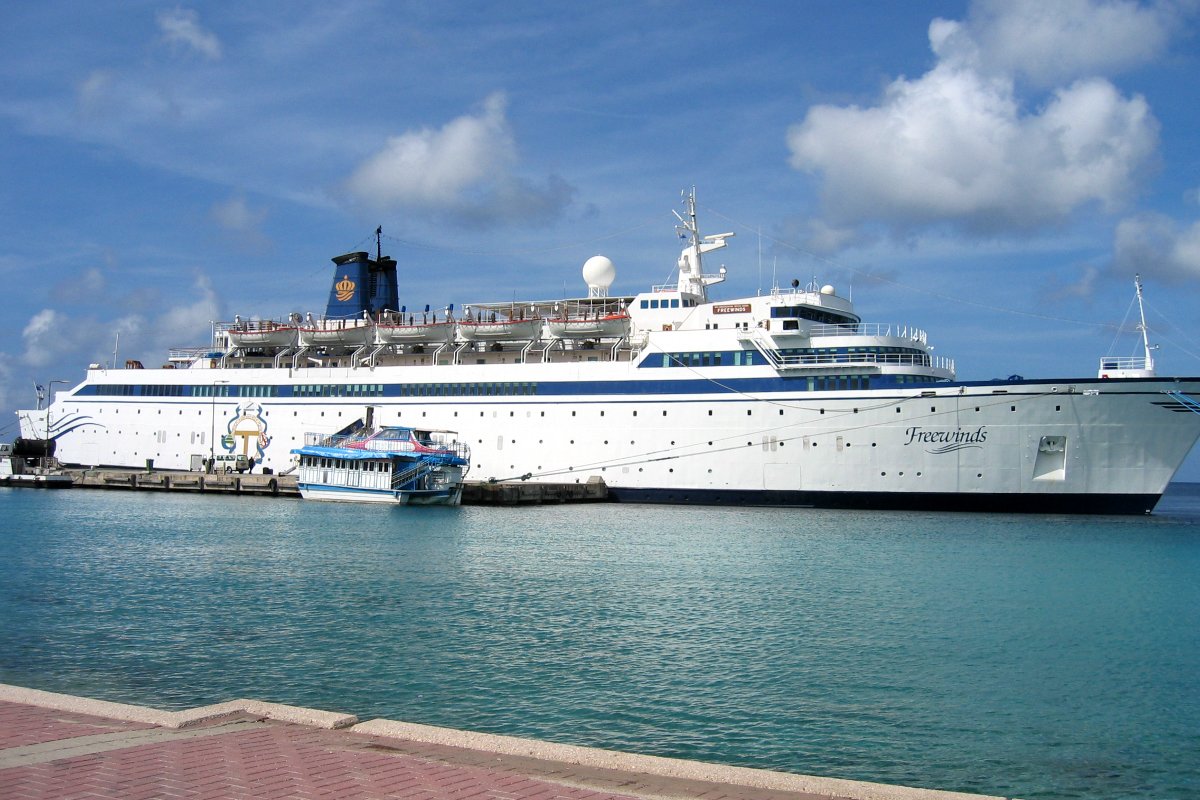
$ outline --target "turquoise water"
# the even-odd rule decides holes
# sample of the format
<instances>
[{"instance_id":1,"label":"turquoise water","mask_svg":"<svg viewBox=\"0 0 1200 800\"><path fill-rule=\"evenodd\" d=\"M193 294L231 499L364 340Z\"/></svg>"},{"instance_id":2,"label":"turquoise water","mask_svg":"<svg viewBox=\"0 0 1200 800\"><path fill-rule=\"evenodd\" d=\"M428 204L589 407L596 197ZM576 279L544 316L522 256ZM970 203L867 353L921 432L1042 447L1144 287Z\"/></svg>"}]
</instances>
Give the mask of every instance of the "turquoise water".
<instances>
[{"instance_id":1,"label":"turquoise water","mask_svg":"<svg viewBox=\"0 0 1200 800\"><path fill-rule=\"evenodd\" d=\"M822 775L1032 798L1200 797L1200 486L1174 487L1154 517L1049 517L612 505L504 509L382 508L257 499L88 491L0 490L0 682L172 709L248 697L382 717L641 752Z\"/></svg>"}]
</instances>

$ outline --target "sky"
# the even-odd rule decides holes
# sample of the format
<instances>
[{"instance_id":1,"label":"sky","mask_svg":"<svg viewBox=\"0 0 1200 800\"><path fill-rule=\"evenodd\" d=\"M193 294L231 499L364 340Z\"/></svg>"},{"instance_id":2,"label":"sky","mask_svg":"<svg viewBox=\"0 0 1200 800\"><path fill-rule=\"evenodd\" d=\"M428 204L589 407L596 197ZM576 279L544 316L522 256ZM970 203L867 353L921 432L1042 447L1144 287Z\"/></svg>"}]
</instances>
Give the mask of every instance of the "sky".
<instances>
[{"instance_id":1,"label":"sky","mask_svg":"<svg viewBox=\"0 0 1200 800\"><path fill-rule=\"evenodd\" d=\"M1099 356L1140 354L1131 311L1135 273L1141 273L1159 374L1200 375L1200 301L1200 0L1115 0L683 2L342 2L170 3L130 1L7 3L0 19L0 277L9 287L0 343L0 439L14 436L15 410L35 403L34 383L79 382L90 362L164 364L168 348L206 344L211 321L324 310L334 255L374 247L374 230L382 225L384 250L399 261L401 301L411 307L586 295L579 271L587 257L603 253L617 265L616 295L672 280L679 247L672 214L684 190L696 189L702 233L736 232L718 260L729 272L713 297L731 299L814 278L851 295L864 321L918 325L964 379L1095 376ZM1200 456L1194 454L1180 477L1200 481Z\"/></svg>"}]
</instances>

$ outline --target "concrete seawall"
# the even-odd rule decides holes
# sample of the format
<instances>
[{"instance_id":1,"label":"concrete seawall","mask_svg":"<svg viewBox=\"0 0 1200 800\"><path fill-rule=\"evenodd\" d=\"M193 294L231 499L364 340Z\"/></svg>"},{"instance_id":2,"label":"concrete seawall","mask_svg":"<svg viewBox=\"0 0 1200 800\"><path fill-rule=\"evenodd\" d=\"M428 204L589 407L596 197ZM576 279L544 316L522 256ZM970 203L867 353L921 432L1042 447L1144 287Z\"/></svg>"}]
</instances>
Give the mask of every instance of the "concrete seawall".
<instances>
[{"instance_id":1,"label":"concrete seawall","mask_svg":"<svg viewBox=\"0 0 1200 800\"><path fill-rule=\"evenodd\" d=\"M353 715L243 699L184 711L166 711L0 684L0 788L1 795L26 798L229 797L257 798L366 796L376 798L547 800L657 800L691 798L745 800L999 800L979 795L720 765L378 719L362 723Z\"/></svg>"},{"instance_id":2,"label":"concrete seawall","mask_svg":"<svg viewBox=\"0 0 1200 800\"><path fill-rule=\"evenodd\" d=\"M275 475L224 473L213 474L180 471L115 469L66 469L52 476L57 480L69 478L71 488L228 494L293 498L300 498L296 475ZM601 480L580 483L490 482L467 481L464 485L462 500L463 505L489 505L506 506L540 504L607 502L609 498L607 487ZM45 486L45 482L38 483L5 481L3 485Z\"/></svg>"}]
</instances>

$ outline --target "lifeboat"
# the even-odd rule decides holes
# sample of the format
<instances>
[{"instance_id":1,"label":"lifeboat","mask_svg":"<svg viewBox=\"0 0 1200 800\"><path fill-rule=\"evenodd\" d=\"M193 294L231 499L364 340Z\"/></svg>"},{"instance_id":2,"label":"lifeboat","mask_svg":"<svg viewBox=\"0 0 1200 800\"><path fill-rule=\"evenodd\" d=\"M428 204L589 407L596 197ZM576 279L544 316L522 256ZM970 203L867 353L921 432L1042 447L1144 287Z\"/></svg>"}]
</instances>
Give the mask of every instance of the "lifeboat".
<instances>
[{"instance_id":1,"label":"lifeboat","mask_svg":"<svg viewBox=\"0 0 1200 800\"><path fill-rule=\"evenodd\" d=\"M239 348L283 347L294 343L297 332L297 327L269 321L251 321L236 323L227 330L230 341Z\"/></svg>"},{"instance_id":2,"label":"lifeboat","mask_svg":"<svg viewBox=\"0 0 1200 800\"><path fill-rule=\"evenodd\" d=\"M348 319L329 319L307 322L299 328L300 343L306 347L319 346L351 347L364 345L372 341L373 327L369 320L355 318Z\"/></svg>"},{"instance_id":3,"label":"lifeboat","mask_svg":"<svg viewBox=\"0 0 1200 800\"><path fill-rule=\"evenodd\" d=\"M538 338L541 332L542 320L538 318L530 319L464 320L457 323L458 334L463 339L469 341L526 341Z\"/></svg>"},{"instance_id":4,"label":"lifeboat","mask_svg":"<svg viewBox=\"0 0 1200 800\"><path fill-rule=\"evenodd\" d=\"M381 323L376 326L375 342L382 345L395 344L409 344L446 343L453 339L456 328L454 321L444 321L426 323L418 322L411 324L397 324Z\"/></svg>"},{"instance_id":5,"label":"lifeboat","mask_svg":"<svg viewBox=\"0 0 1200 800\"><path fill-rule=\"evenodd\" d=\"M630 319L628 314L613 314L611 315L588 318L572 318L552 319L547 322L550 334L558 338L569 339L617 338L624 337L628 333Z\"/></svg>"}]
</instances>

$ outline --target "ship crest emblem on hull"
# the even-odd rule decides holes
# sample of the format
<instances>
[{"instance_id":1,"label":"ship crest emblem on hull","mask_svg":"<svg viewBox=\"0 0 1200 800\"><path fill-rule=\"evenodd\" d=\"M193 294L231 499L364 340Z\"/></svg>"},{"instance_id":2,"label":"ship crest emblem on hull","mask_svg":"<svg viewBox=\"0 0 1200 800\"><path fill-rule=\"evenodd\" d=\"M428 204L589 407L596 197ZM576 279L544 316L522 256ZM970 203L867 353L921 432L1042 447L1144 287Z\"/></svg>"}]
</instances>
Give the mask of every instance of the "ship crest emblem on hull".
<instances>
[{"instance_id":1,"label":"ship crest emblem on hull","mask_svg":"<svg viewBox=\"0 0 1200 800\"><path fill-rule=\"evenodd\" d=\"M254 403L236 407L234 418L227 425L227 433L222 442L222 448L232 455L243 455L261 460L272 439L267 433L267 423L263 416L262 406Z\"/></svg>"}]
</instances>

